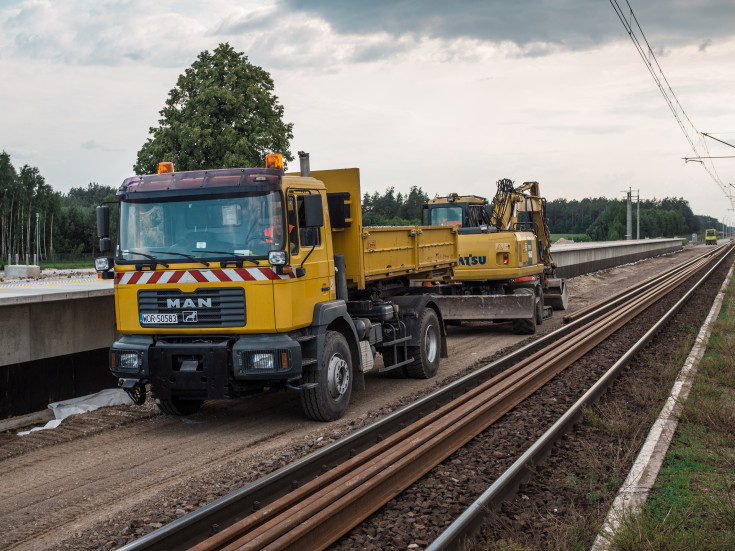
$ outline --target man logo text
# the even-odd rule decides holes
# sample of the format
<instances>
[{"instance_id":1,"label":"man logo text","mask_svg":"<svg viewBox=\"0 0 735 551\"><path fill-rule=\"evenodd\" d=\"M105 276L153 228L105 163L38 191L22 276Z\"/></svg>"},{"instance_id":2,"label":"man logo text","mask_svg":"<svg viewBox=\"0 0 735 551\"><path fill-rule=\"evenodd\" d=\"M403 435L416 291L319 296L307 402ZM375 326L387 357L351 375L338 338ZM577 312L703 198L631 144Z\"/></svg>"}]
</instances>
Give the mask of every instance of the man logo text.
<instances>
[{"instance_id":1,"label":"man logo text","mask_svg":"<svg viewBox=\"0 0 735 551\"><path fill-rule=\"evenodd\" d=\"M190 308L212 308L212 298L197 298L197 303L195 304L193 299L188 298L184 300L182 306L181 299L173 299L169 298L167 301L167 308L171 309Z\"/></svg>"}]
</instances>

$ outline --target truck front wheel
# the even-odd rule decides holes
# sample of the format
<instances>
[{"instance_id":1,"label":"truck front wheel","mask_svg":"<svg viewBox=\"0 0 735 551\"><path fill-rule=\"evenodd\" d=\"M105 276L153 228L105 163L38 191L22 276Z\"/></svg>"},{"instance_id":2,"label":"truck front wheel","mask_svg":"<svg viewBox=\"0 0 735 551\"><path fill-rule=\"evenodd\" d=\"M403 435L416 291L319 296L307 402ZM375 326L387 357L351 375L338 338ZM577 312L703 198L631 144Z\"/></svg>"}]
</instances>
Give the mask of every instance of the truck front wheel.
<instances>
[{"instance_id":1,"label":"truck front wheel","mask_svg":"<svg viewBox=\"0 0 735 551\"><path fill-rule=\"evenodd\" d=\"M420 346L411 348L410 352L415 358L414 362L405 367L410 377L426 379L434 377L437 372L440 360L441 338L441 334L438 317L433 309L427 307L424 311L421 319L420 330Z\"/></svg>"},{"instance_id":2,"label":"truck front wheel","mask_svg":"<svg viewBox=\"0 0 735 551\"><path fill-rule=\"evenodd\" d=\"M346 339L341 333L334 331L326 331L321 370L309 369L302 375L305 383L317 383L317 387L301 391L301 398L303 410L309 418L319 421L330 421L338 419L345 413L350 398L352 385L352 364L350 350Z\"/></svg>"},{"instance_id":3,"label":"truck front wheel","mask_svg":"<svg viewBox=\"0 0 735 551\"><path fill-rule=\"evenodd\" d=\"M157 404L160 410L167 415L184 416L190 415L196 413L201 407L203 403L203 400L187 400L174 396L168 399L161 399L157 400Z\"/></svg>"}]
</instances>

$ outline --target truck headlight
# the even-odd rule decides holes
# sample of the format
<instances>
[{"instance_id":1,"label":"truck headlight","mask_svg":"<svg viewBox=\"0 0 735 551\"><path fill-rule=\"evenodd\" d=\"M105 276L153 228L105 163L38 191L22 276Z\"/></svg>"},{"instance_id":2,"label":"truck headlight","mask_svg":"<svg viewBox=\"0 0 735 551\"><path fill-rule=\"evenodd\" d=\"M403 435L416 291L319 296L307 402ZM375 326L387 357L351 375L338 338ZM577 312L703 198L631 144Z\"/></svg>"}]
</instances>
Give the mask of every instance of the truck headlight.
<instances>
[{"instance_id":1,"label":"truck headlight","mask_svg":"<svg viewBox=\"0 0 735 551\"><path fill-rule=\"evenodd\" d=\"M274 370L274 358L272 354L268 353L257 353L252 355L251 366L252 369L265 370Z\"/></svg>"},{"instance_id":2,"label":"truck headlight","mask_svg":"<svg viewBox=\"0 0 735 551\"><path fill-rule=\"evenodd\" d=\"M120 352L116 351L112 356L113 365L111 366L116 370L137 373L140 369L143 363L142 356L139 352L132 352L124 351Z\"/></svg>"},{"instance_id":3,"label":"truck headlight","mask_svg":"<svg viewBox=\"0 0 735 551\"><path fill-rule=\"evenodd\" d=\"M282 373L291 369L294 364L292 357L292 351L287 348L278 348L271 350L241 350L237 351L237 366L234 366L236 375L246 376L251 375L263 376L267 374L271 374ZM300 361L295 364L300 365Z\"/></svg>"},{"instance_id":4,"label":"truck headlight","mask_svg":"<svg viewBox=\"0 0 735 551\"><path fill-rule=\"evenodd\" d=\"M109 257L99 257L95 259L95 268L98 272L109 271L112 267L112 259Z\"/></svg>"},{"instance_id":5,"label":"truck headlight","mask_svg":"<svg viewBox=\"0 0 735 551\"><path fill-rule=\"evenodd\" d=\"M285 251L271 251L268 256L268 260L271 265L285 265L288 261L288 253Z\"/></svg>"}]
</instances>

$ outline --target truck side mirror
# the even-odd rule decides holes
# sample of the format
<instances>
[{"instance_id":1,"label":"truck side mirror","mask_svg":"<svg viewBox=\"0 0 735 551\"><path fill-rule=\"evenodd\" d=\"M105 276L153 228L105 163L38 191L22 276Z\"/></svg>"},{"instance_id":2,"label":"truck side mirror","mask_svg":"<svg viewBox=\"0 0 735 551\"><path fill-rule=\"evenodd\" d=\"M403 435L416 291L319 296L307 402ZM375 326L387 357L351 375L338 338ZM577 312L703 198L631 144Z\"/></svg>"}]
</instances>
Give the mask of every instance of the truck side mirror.
<instances>
[{"instance_id":1,"label":"truck side mirror","mask_svg":"<svg viewBox=\"0 0 735 551\"><path fill-rule=\"evenodd\" d=\"M106 237L104 238L100 238L99 243L99 247L100 253L106 253L110 251L111 249L111 243L110 238Z\"/></svg>"},{"instance_id":2,"label":"truck side mirror","mask_svg":"<svg viewBox=\"0 0 735 551\"><path fill-rule=\"evenodd\" d=\"M105 238L109 237L109 230L110 222L109 207L105 205L101 205L96 207L97 235L100 238Z\"/></svg>"},{"instance_id":3,"label":"truck side mirror","mask_svg":"<svg viewBox=\"0 0 735 551\"><path fill-rule=\"evenodd\" d=\"M322 198L320 194L310 194L303 197L304 216L302 225L305 227L322 227L324 224L324 220Z\"/></svg>"}]
</instances>

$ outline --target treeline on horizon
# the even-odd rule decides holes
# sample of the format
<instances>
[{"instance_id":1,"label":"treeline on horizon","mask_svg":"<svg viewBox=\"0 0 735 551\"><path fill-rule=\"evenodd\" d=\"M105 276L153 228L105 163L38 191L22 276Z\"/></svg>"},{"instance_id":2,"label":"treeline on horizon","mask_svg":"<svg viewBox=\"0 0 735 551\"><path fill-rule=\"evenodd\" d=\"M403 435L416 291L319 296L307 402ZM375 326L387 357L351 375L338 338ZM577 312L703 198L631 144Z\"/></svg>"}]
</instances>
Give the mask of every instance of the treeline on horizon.
<instances>
[{"instance_id":1,"label":"treeline on horizon","mask_svg":"<svg viewBox=\"0 0 735 551\"><path fill-rule=\"evenodd\" d=\"M24 165L17 171L11 161L10 155L3 151L0 155L0 264L17 259L21 263L33 260L36 253L40 254L39 262L64 255L81 257L94 254L98 246L95 209L102 201L114 199L115 188L90 182L86 187L72 188L65 194L53 190L36 167Z\"/></svg>"},{"instance_id":2,"label":"treeline on horizon","mask_svg":"<svg viewBox=\"0 0 735 551\"><path fill-rule=\"evenodd\" d=\"M588 236L591 241L626 240L627 228L627 206L624 200L601 198L577 200L558 199L547 202L547 219L552 234ZM638 214L640 214L640 238L671 237L686 237L709 228L719 228L719 222L713 217L694 214L688 202L682 198L641 200L640 205L634 202L632 206L633 233L636 238ZM364 194L362 201L363 225L416 225L421 223L421 205L430 198L420 187L413 186L408 194L404 195L391 187L383 193Z\"/></svg>"},{"instance_id":3,"label":"treeline on horizon","mask_svg":"<svg viewBox=\"0 0 735 551\"><path fill-rule=\"evenodd\" d=\"M17 258L23 263L39 250L41 261L60 255L93 255L98 249L95 208L102 202L114 200L115 187L91 183L84 187L73 187L66 193L55 192L36 167L25 165L16 171L9 155L4 150L0 156L0 263ZM624 201L604 198L577 200L559 199L547 202L547 212L550 229L553 234L567 234L586 235L593 241L626 239L626 205ZM712 217L693 214L688 202L682 198L643 200L640 205L640 238L686 236L702 232L708 228L719 228L719 222ZM362 198L363 226L394 225L419 225L421 221L421 207L430 196L418 186L412 186L407 193L397 192L393 186L383 192L365 193ZM636 204L633 208L634 234L636 226Z\"/></svg>"}]
</instances>

